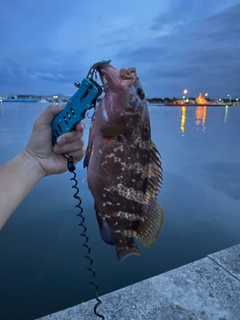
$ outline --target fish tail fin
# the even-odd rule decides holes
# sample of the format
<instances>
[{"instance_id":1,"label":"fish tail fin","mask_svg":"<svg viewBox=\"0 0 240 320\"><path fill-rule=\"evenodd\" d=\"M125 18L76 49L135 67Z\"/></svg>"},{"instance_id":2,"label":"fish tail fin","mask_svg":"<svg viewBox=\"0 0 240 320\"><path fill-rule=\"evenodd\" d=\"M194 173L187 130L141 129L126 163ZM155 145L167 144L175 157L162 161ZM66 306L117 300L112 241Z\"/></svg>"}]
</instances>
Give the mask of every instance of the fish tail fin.
<instances>
[{"instance_id":1,"label":"fish tail fin","mask_svg":"<svg viewBox=\"0 0 240 320\"><path fill-rule=\"evenodd\" d=\"M157 201L156 199L151 198L147 200L147 201L143 206L142 215L144 218L139 225L136 231L136 237L143 245L147 247L151 247L155 242L158 235L162 227L162 226L164 219L164 214L163 210L161 206Z\"/></svg>"},{"instance_id":2,"label":"fish tail fin","mask_svg":"<svg viewBox=\"0 0 240 320\"><path fill-rule=\"evenodd\" d=\"M116 246L116 252L118 260L121 262L126 258L131 255L140 255L140 251L133 238L123 238L121 243L120 244L119 240Z\"/></svg>"}]
</instances>

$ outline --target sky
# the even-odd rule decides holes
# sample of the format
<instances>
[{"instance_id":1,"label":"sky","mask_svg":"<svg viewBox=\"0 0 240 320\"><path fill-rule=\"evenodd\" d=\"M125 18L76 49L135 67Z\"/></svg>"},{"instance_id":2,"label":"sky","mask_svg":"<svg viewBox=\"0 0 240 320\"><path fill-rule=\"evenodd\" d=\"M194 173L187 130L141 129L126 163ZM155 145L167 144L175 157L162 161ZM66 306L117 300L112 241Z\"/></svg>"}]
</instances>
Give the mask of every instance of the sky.
<instances>
[{"instance_id":1,"label":"sky","mask_svg":"<svg viewBox=\"0 0 240 320\"><path fill-rule=\"evenodd\" d=\"M195 96L207 92L211 98L226 97L228 93L233 97L240 96L240 0L123 0L119 1L99 0L84 1L80 0L0 0L0 94L26 94L49 95L62 93L68 95L73 94L76 89L72 84L76 81L80 81L86 76L91 65L98 61L111 59L113 66L117 68L136 67L142 85L148 97L181 97L185 88L189 90L188 96Z\"/></svg>"}]
</instances>

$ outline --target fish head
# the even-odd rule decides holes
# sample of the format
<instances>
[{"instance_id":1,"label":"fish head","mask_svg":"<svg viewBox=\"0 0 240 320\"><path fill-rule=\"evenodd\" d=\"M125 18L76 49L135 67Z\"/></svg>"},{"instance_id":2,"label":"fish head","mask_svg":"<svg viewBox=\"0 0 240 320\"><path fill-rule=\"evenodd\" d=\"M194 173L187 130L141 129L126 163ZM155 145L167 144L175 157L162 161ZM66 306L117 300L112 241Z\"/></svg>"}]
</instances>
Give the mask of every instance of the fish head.
<instances>
[{"instance_id":1,"label":"fish head","mask_svg":"<svg viewBox=\"0 0 240 320\"><path fill-rule=\"evenodd\" d=\"M105 92L105 96L103 100L104 104L104 108L110 118L115 125L122 121L123 116L125 120L126 115L130 115L136 113L140 113L147 107L147 103L144 91L140 83L139 79L137 75L136 68L125 68L117 69L110 65L104 65L100 68L99 73L103 84L107 84L107 88Z\"/></svg>"}]
</instances>

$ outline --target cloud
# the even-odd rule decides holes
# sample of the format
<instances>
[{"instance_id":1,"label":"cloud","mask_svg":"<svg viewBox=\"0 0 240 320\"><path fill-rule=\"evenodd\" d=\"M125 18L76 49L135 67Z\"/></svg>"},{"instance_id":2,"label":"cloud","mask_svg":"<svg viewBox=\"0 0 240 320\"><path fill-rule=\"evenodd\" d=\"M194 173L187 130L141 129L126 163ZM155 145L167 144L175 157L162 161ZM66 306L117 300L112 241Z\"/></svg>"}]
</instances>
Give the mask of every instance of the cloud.
<instances>
[{"instance_id":1,"label":"cloud","mask_svg":"<svg viewBox=\"0 0 240 320\"><path fill-rule=\"evenodd\" d=\"M151 6L147 1L139 0L112 2L92 0L91 4L77 0L72 0L70 6L67 0L58 1L36 0L0 1L0 10L1 14L0 27L1 48L0 53L0 91L5 93L22 90L39 93L66 92L74 92L73 82L82 80L89 68L94 62L105 59L112 59L112 63L117 67L136 66L142 83L149 95L178 95L186 86L193 95L205 90L210 91L215 95L230 91L238 93L239 71L238 62L240 54L239 44L240 24L239 20L240 12L240 0L198 0L194 1L186 0L164 0L160 2L156 0L151 0Z\"/></svg>"},{"instance_id":2,"label":"cloud","mask_svg":"<svg viewBox=\"0 0 240 320\"><path fill-rule=\"evenodd\" d=\"M134 61L140 71L140 75L148 79L142 81L150 95L162 94L160 92L166 92L171 95L174 95L173 88L180 95L184 87L188 87L190 92L195 95L204 90L212 92L212 95L224 94L230 91L235 94L239 93L240 68L239 64L240 48L239 36L240 32L240 23L235 23L240 15L240 5L235 5L209 17L193 22L189 22L179 26L178 30L173 34L162 36L156 36L153 46L143 46L131 51L124 50L118 54L118 59L121 55L123 61L127 63ZM154 27L151 32L156 32ZM166 18L163 23L167 22Z\"/></svg>"},{"instance_id":3,"label":"cloud","mask_svg":"<svg viewBox=\"0 0 240 320\"><path fill-rule=\"evenodd\" d=\"M201 20L222 11L227 8L234 5L240 2L237 0L231 0L227 1L223 0L214 1L208 0L197 0L193 1L185 0L169 0L170 7L169 11L165 13L161 13L154 19L152 24L150 28L153 30L158 30L162 28L167 25L171 25L180 26L186 24L191 21Z\"/></svg>"}]
</instances>

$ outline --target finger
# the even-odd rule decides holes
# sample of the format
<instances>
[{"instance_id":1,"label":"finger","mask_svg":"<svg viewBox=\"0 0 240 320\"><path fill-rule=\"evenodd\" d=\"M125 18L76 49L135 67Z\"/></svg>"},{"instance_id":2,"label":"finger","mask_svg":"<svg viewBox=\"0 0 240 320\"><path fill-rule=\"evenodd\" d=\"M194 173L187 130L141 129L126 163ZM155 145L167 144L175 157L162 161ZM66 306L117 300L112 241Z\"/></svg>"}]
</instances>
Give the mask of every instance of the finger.
<instances>
[{"instance_id":1,"label":"finger","mask_svg":"<svg viewBox=\"0 0 240 320\"><path fill-rule=\"evenodd\" d=\"M61 154L70 153L83 149L84 145L84 141L82 139L78 139L78 140L69 144L65 144L61 146L62 145L56 145L53 147L53 151L57 154Z\"/></svg>"},{"instance_id":2,"label":"finger","mask_svg":"<svg viewBox=\"0 0 240 320\"><path fill-rule=\"evenodd\" d=\"M75 164L76 163L82 160L84 156L85 155L83 151L85 149L80 149L82 150L78 150L74 152L69 153L69 156L72 156L74 160Z\"/></svg>"},{"instance_id":3,"label":"finger","mask_svg":"<svg viewBox=\"0 0 240 320\"><path fill-rule=\"evenodd\" d=\"M45 110L38 118L35 122L35 126L49 126L56 115L65 108L66 104L58 105L54 104L56 105L49 105Z\"/></svg>"},{"instance_id":4,"label":"finger","mask_svg":"<svg viewBox=\"0 0 240 320\"><path fill-rule=\"evenodd\" d=\"M81 121L82 122L79 122L76 126L76 130L79 132L83 132L85 128L85 123Z\"/></svg>"},{"instance_id":5,"label":"finger","mask_svg":"<svg viewBox=\"0 0 240 320\"><path fill-rule=\"evenodd\" d=\"M70 144L76 141L81 139L83 135L83 132L79 132L75 130L73 130L73 131L66 133L57 138L57 145L62 146L68 144Z\"/></svg>"}]
</instances>

